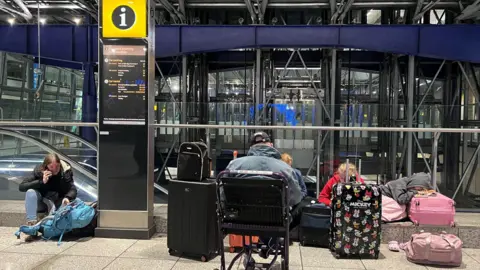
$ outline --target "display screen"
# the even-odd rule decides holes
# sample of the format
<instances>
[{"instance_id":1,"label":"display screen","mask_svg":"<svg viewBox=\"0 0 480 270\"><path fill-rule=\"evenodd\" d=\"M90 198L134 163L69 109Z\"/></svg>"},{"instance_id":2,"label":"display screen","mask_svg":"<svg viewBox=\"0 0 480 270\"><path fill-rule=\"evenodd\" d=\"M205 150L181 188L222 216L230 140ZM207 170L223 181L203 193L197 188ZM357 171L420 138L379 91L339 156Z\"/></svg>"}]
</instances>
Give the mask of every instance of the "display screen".
<instances>
[{"instance_id":1,"label":"display screen","mask_svg":"<svg viewBox=\"0 0 480 270\"><path fill-rule=\"evenodd\" d=\"M102 88L103 108L102 115L104 124L144 125L146 116L146 97L147 47L142 45L104 45L103 56L102 83Z\"/></svg>"}]
</instances>

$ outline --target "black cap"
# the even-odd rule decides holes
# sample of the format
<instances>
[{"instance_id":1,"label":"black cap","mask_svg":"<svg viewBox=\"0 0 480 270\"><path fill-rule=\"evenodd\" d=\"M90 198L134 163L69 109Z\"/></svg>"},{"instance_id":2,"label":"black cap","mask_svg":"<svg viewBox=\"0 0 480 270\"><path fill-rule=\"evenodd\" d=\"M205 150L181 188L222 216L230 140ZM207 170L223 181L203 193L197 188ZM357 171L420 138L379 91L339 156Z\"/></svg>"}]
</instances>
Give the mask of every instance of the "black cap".
<instances>
[{"instance_id":1,"label":"black cap","mask_svg":"<svg viewBox=\"0 0 480 270\"><path fill-rule=\"evenodd\" d=\"M254 144L262 143L271 142L269 135L264 132L257 132L251 137L250 146L256 145Z\"/></svg>"}]
</instances>

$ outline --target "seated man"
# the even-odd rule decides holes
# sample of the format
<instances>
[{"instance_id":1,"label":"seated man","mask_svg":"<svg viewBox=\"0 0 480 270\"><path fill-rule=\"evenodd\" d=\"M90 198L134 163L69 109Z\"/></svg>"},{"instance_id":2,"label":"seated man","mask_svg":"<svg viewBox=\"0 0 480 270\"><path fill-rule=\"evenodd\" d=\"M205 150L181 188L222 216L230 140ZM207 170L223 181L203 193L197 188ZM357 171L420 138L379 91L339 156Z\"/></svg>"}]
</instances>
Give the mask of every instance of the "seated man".
<instances>
[{"instance_id":1,"label":"seated man","mask_svg":"<svg viewBox=\"0 0 480 270\"><path fill-rule=\"evenodd\" d=\"M19 190L22 192L26 192L25 204L27 225L31 226L37 223L37 209L44 203L47 205L50 213L54 212L61 204L68 204L77 197L77 191L73 179L73 173L71 167L67 162L63 161L55 154L48 154L41 165L36 166L31 176L25 178L19 186ZM27 237L27 242L34 239L30 237Z\"/></svg>"},{"instance_id":2,"label":"seated man","mask_svg":"<svg viewBox=\"0 0 480 270\"><path fill-rule=\"evenodd\" d=\"M301 210L306 203L302 201L303 197L302 192L293 169L287 164L281 160L281 154L274 148L268 135L264 132L257 132L252 137L250 144L250 148L246 156L232 160L227 167L226 170L245 170L268 171L276 173L281 173L287 177L289 189L289 205L291 208L291 212L292 220L290 226L290 230L300 224ZM268 257L268 253L269 249L259 252L262 257ZM261 242L268 245L269 239L265 239Z\"/></svg>"}]
</instances>

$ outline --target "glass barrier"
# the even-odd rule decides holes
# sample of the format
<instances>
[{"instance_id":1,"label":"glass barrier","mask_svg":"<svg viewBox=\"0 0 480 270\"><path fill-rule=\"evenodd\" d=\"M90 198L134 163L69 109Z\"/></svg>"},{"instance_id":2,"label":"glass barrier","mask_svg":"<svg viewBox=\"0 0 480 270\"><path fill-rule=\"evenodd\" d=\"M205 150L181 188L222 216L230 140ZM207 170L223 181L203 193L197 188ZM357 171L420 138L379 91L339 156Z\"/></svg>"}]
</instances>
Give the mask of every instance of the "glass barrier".
<instances>
[{"instance_id":1,"label":"glass barrier","mask_svg":"<svg viewBox=\"0 0 480 270\"><path fill-rule=\"evenodd\" d=\"M279 127L266 127L259 129L268 133L275 148L281 153L289 153L293 159L293 166L302 172L312 194L318 190L321 190L340 164L348 160L355 165L362 176L367 182L380 185L408 175L409 170L413 173L423 172L432 174L432 187L436 186L441 193L455 199L458 208L480 208L480 175L477 171L480 146L471 139L479 133L448 133L440 134L433 131L412 133L412 148L411 157L407 149L409 133L399 128L396 132L368 131L368 125L342 126L343 131L317 131L308 126L295 130ZM196 124L189 124L183 127L172 123L166 127L157 124L156 150L165 162L167 176L162 185L168 189L168 178L176 178L176 162L180 143L184 137L185 141L197 141L202 140L207 143L212 161L212 173L215 175L224 170L232 159L235 150L240 158L248 154L252 135L256 130L243 129L242 125L234 122L230 125L223 124L219 127L213 125L209 128L198 128ZM459 145L458 160L451 160L455 153L446 147L453 144ZM411 167L406 166L411 159ZM438 128L428 126L425 128Z\"/></svg>"},{"instance_id":2,"label":"glass barrier","mask_svg":"<svg viewBox=\"0 0 480 270\"><path fill-rule=\"evenodd\" d=\"M0 130L0 132L3 136L3 144L0 148L0 200L24 200L25 194L19 191L19 185L25 177L30 177L33 173L33 169L38 165L42 163L44 158L47 153L58 153L61 159L66 160L72 167L79 198L85 201L97 201L97 195L96 186L97 182L95 169L93 173L67 155L56 150L54 146L43 143L35 138L27 135L14 136L6 130Z\"/></svg>"}]
</instances>

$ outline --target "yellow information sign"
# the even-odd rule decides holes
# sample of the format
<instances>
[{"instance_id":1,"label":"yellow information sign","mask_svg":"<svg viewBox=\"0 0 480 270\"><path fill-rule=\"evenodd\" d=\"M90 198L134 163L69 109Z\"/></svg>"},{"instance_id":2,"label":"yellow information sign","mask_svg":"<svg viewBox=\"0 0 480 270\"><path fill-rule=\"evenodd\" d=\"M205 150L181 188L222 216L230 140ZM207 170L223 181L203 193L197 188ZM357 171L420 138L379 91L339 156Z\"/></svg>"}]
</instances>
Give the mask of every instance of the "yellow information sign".
<instances>
[{"instance_id":1,"label":"yellow information sign","mask_svg":"<svg viewBox=\"0 0 480 270\"><path fill-rule=\"evenodd\" d=\"M143 38L147 37L147 0L102 0L102 34L104 38Z\"/></svg>"}]
</instances>

